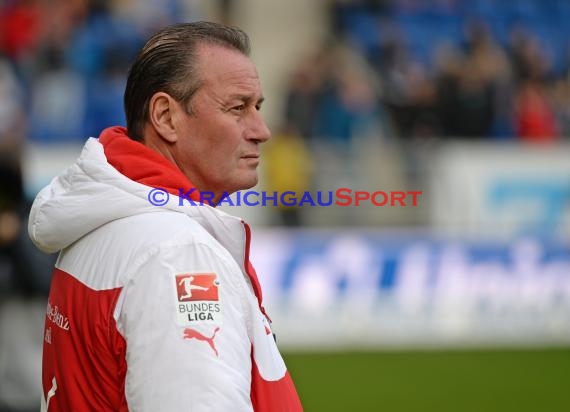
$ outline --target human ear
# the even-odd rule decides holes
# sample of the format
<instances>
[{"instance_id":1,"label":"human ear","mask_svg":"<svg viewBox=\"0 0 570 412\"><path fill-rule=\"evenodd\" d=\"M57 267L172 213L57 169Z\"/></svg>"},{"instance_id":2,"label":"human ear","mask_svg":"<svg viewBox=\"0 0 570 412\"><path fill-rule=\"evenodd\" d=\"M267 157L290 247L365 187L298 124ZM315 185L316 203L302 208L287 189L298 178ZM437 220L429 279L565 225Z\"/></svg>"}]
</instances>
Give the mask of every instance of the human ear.
<instances>
[{"instance_id":1,"label":"human ear","mask_svg":"<svg viewBox=\"0 0 570 412\"><path fill-rule=\"evenodd\" d=\"M149 120L159 136L170 143L175 143L178 137L173 122L173 113L176 109L175 100L168 94L164 92L156 92L151 98L149 102Z\"/></svg>"}]
</instances>

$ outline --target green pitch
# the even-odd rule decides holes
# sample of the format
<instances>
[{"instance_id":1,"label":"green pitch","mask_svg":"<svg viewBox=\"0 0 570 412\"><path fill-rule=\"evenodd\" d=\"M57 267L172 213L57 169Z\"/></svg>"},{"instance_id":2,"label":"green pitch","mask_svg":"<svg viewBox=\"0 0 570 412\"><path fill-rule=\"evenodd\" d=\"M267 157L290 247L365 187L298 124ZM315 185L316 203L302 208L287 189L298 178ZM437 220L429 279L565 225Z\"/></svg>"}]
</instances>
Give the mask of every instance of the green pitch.
<instances>
[{"instance_id":1,"label":"green pitch","mask_svg":"<svg viewBox=\"0 0 570 412\"><path fill-rule=\"evenodd\" d=\"M285 355L285 360L294 380L306 411L328 412L335 411L386 411L488 412L492 411L543 412L570 411L570 349L540 350L462 351L345 353L290 353Z\"/></svg>"}]
</instances>

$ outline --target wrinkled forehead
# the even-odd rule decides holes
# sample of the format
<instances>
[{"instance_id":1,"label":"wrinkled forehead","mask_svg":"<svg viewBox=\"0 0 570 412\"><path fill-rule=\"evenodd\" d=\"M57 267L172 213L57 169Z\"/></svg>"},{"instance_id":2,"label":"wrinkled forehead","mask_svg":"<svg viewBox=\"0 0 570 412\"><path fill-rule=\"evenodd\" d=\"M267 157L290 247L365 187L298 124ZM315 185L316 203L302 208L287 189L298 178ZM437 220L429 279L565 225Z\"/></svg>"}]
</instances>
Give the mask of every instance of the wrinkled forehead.
<instances>
[{"instance_id":1,"label":"wrinkled forehead","mask_svg":"<svg viewBox=\"0 0 570 412\"><path fill-rule=\"evenodd\" d=\"M261 87L257 69L249 57L236 50L223 46L212 44L202 44L197 48L198 64L203 86L237 89L261 94Z\"/></svg>"}]
</instances>

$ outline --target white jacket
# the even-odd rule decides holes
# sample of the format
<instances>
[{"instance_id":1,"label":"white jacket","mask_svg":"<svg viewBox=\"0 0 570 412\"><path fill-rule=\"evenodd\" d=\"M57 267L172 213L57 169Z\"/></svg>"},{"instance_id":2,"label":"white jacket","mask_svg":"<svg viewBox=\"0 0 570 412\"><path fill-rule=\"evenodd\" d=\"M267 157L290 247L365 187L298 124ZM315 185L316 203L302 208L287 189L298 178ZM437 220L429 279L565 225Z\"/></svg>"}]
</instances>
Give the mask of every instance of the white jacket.
<instances>
[{"instance_id":1,"label":"white jacket","mask_svg":"<svg viewBox=\"0 0 570 412\"><path fill-rule=\"evenodd\" d=\"M256 293L257 277L248 269L249 227L239 219L207 206L179 206L179 198L171 194L168 204L161 207L150 205L148 198L151 188L127 178L107 162L103 145L94 138L88 140L78 161L39 193L31 211L29 233L36 246L48 253L60 251L52 282L46 318L43 367L44 411L251 411L302 411L297 394L278 350Z\"/></svg>"}]
</instances>

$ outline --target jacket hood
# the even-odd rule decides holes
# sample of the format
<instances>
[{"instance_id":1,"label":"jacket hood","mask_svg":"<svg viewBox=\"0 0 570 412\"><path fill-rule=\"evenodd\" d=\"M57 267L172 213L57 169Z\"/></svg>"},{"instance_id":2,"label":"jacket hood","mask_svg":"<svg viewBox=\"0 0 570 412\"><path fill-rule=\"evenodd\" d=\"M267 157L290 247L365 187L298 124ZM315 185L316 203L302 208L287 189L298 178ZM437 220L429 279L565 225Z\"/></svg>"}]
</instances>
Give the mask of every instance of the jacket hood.
<instances>
[{"instance_id":1,"label":"jacket hood","mask_svg":"<svg viewBox=\"0 0 570 412\"><path fill-rule=\"evenodd\" d=\"M179 189L190 190L194 187L175 165L142 144L129 139L124 128L114 127L105 130L98 139L92 138L88 139L77 162L69 167L38 194L31 209L28 231L33 243L41 250L47 253L53 253L65 248L88 233L113 220L144 213L169 211L173 210L191 215L203 213L197 209L207 208L211 209L208 213L221 213L208 206L193 207L179 206L179 197L170 195L169 202L161 207L152 205L149 201L149 194L152 188L162 188L173 195L178 195ZM200 195L196 190L191 197L196 201Z\"/></svg>"}]
</instances>

